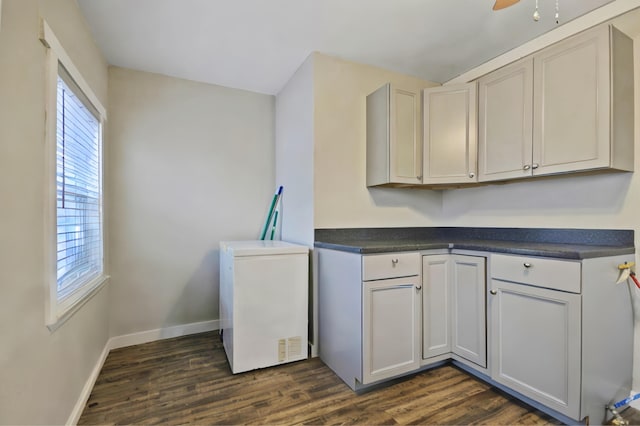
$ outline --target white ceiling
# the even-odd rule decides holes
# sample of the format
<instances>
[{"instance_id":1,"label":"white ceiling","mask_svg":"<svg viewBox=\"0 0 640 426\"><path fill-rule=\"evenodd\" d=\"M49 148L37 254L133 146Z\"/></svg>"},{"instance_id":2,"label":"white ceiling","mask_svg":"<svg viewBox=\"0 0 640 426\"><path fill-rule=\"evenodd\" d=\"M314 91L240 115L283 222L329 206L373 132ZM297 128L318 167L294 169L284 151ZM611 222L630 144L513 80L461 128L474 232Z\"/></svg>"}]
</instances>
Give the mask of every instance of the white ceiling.
<instances>
[{"instance_id":1,"label":"white ceiling","mask_svg":"<svg viewBox=\"0 0 640 426\"><path fill-rule=\"evenodd\" d=\"M275 95L310 53L315 51L357 62L373 65L438 82L444 82L539 35L555 28L555 0L540 0L540 22L533 22L534 0L522 0L512 7L496 12L492 11L493 0L77 0L106 59L112 65ZM613 0L560 0L560 25Z\"/></svg>"}]
</instances>

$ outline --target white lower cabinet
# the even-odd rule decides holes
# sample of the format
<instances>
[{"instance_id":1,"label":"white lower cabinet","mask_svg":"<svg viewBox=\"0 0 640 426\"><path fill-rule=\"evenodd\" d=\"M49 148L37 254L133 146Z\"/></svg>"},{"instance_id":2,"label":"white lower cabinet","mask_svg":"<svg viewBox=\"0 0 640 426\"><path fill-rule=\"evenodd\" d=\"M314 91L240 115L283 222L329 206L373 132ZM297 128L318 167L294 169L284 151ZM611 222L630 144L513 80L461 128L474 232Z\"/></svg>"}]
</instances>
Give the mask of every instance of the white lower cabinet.
<instances>
[{"instance_id":1,"label":"white lower cabinet","mask_svg":"<svg viewBox=\"0 0 640 426\"><path fill-rule=\"evenodd\" d=\"M315 253L317 263L319 332L318 341L320 358L354 391L451 358L506 390L569 423L587 421L598 425L607 421L606 405L627 397L631 391L633 344L633 319L629 284L614 284L618 276L618 264L635 261L633 254L578 260L557 259L492 253L486 256L441 252L437 254L410 252L368 255L318 248Z\"/></svg>"},{"instance_id":2,"label":"white lower cabinet","mask_svg":"<svg viewBox=\"0 0 640 426\"><path fill-rule=\"evenodd\" d=\"M422 321L423 347L422 357L426 359L451 352L451 286L450 282L451 266L451 254L422 256L423 280L422 303L423 315Z\"/></svg>"},{"instance_id":3,"label":"white lower cabinet","mask_svg":"<svg viewBox=\"0 0 640 426\"><path fill-rule=\"evenodd\" d=\"M482 367L487 367L486 313L486 280L485 265L486 259L482 257L452 255L452 306L451 310L452 318L452 352L457 355Z\"/></svg>"},{"instance_id":4,"label":"white lower cabinet","mask_svg":"<svg viewBox=\"0 0 640 426\"><path fill-rule=\"evenodd\" d=\"M364 282L363 289L363 383L366 384L415 370L420 367L420 334L419 330L420 306L420 293L419 276Z\"/></svg>"},{"instance_id":5,"label":"white lower cabinet","mask_svg":"<svg viewBox=\"0 0 640 426\"><path fill-rule=\"evenodd\" d=\"M580 365L581 361L580 346L580 295L500 281L492 280L492 319L493 341L492 349L493 365L493 379L565 415L577 419L579 415L580 401Z\"/></svg>"},{"instance_id":6,"label":"white lower cabinet","mask_svg":"<svg viewBox=\"0 0 640 426\"><path fill-rule=\"evenodd\" d=\"M487 366L486 359L485 263L485 257L446 254L442 255L423 255L423 291L422 295L423 315L423 358L427 359L445 354L452 353L483 368Z\"/></svg>"},{"instance_id":7,"label":"white lower cabinet","mask_svg":"<svg viewBox=\"0 0 640 426\"><path fill-rule=\"evenodd\" d=\"M490 271L491 279L488 303L490 312L490 338L491 379L548 408L573 420L602 424L606 421L606 405L628 396L631 388L633 341L631 301L627 283L615 284L618 274L617 264L633 261L633 256L569 260L495 254L490 257Z\"/></svg>"},{"instance_id":8,"label":"white lower cabinet","mask_svg":"<svg viewBox=\"0 0 640 426\"><path fill-rule=\"evenodd\" d=\"M419 369L421 348L421 293L420 266L421 256L417 253L399 253L364 255L325 249L317 249L319 338L319 357L350 387L356 390L376 382L398 376Z\"/></svg>"}]
</instances>

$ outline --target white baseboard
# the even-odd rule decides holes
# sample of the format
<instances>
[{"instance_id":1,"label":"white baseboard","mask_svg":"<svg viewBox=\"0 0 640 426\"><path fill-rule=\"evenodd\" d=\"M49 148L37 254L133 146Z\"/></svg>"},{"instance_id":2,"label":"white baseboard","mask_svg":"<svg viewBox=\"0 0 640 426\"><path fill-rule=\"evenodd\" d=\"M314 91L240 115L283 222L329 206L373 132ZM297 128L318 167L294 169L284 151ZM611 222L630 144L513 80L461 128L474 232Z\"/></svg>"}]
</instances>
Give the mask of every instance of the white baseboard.
<instances>
[{"instance_id":1,"label":"white baseboard","mask_svg":"<svg viewBox=\"0 0 640 426\"><path fill-rule=\"evenodd\" d=\"M179 325L166 328L151 330L113 337L109 341L109 350L150 342L160 340L177 337L209 331L218 330L220 321L218 320L211 320L202 322Z\"/></svg>"},{"instance_id":2,"label":"white baseboard","mask_svg":"<svg viewBox=\"0 0 640 426\"><path fill-rule=\"evenodd\" d=\"M115 349L160 340L204 332L218 330L220 322L219 320L212 320L202 322L179 325L175 326L112 337L106 343L104 348L84 386L78 399L66 423L68 425L76 425L85 407L98 376L110 351Z\"/></svg>"},{"instance_id":3,"label":"white baseboard","mask_svg":"<svg viewBox=\"0 0 640 426\"><path fill-rule=\"evenodd\" d=\"M77 425L78 422L88 400L96 380L108 355L109 351L108 345L109 341L107 341L99 358L84 386L78 399L65 425Z\"/></svg>"}]
</instances>

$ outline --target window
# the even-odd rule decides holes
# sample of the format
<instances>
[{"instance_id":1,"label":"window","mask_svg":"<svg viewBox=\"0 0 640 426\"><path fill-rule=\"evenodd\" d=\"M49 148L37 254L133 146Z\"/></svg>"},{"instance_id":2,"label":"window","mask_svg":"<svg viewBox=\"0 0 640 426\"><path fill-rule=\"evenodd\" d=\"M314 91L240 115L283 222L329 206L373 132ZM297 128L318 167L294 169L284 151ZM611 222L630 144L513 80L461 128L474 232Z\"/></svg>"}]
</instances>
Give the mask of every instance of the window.
<instances>
[{"instance_id":1,"label":"window","mask_svg":"<svg viewBox=\"0 0 640 426\"><path fill-rule=\"evenodd\" d=\"M60 326L87 300L97 291L106 280L104 265L102 173L102 126L106 115L104 109L65 52L47 24L43 21L41 39L48 48L48 70L46 118L47 166L46 184L47 188L47 239L45 246L48 276L46 283L49 295L46 305L46 321L51 331Z\"/></svg>"},{"instance_id":2,"label":"window","mask_svg":"<svg viewBox=\"0 0 640 426\"><path fill-rule=\"evenodd\" d=\"M99 119L91 106L82 100L84 96L63 67L59 67L59 75L57 81L56 170L57 283L57 296L59 302L69 297L86 283L100 276L103 271L101 161L101 127Z\"/></svg>"}]
</instances>

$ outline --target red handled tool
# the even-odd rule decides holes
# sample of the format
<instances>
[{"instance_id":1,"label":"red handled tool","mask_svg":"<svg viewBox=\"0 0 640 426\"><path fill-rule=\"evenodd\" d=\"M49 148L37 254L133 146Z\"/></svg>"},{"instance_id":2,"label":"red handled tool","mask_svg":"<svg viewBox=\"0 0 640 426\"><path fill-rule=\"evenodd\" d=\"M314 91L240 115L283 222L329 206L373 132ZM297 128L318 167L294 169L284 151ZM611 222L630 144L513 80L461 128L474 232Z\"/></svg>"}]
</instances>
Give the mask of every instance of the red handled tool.
<instances>
[{"instance_id":1,"label":"red handled tool","mask_svg":"<svg viewBox=\"0 0 640 426\"><path fill-rule=\"evenodd\" d=\"M631 278L639 289L640 289L640 281L636 278L636 274L633 272L631 272L630 275Z\"/></svg>"}]
</instances>

